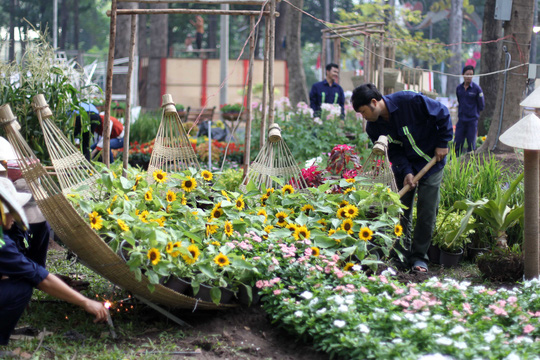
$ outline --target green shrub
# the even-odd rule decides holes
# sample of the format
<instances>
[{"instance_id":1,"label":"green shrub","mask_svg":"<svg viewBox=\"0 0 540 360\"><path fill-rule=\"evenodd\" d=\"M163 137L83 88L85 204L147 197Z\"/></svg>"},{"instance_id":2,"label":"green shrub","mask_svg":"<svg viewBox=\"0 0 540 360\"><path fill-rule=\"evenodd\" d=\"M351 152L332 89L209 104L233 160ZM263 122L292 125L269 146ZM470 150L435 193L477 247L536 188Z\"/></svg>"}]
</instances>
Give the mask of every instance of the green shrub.
<instances>
[{"instance_id":1,"label":"green shrub","mask_svg":"<svg viewBox=\"0 0 540 360\"><path fill-rule=\"evenodd\" d=\"M242 169L234 170L236 169L228 169L221 173L218 177L217 175L216 187L223 188L228 191L237 191L242 181L243 173Z\"/></svg>"},{"instance_id":2,"label":"green shrub","mask_svg":"<svg viewBox=\"0 0 540 360\"><path fill-rule=\"evenodd\" d=\"M156 111L150 112L141 113L138 119L131 125L130 130L130 142L135 142L144 143L155 139L161 120L161 113Z\"/></svg>"}]
</instances>

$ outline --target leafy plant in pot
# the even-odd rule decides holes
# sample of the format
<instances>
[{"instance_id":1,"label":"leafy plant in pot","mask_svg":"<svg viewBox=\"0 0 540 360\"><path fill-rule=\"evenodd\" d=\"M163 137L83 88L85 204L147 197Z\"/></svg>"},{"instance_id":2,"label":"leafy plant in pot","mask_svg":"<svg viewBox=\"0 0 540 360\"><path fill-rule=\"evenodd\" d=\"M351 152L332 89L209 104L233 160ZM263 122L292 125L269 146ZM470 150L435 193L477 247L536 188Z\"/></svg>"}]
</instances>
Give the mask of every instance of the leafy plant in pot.
<instances>
[{"instance_id":1,"label":"leafy plant in pot","mask_svg":"<svg viewBox=\"0 0 540 360\"><path fill-rule=\"evenodd\" d=\"M433 237L433 244L441 249L439 261L441 265L448 266L455 266L459 261L463 253L463 249L470 241L470 237L474 232L472 226L476 220L469 216L466 225L472 227L462 232L461 225L466 214L464 211L452 211L453 209L446 211L439 211L436 222L436 230Z\"/></svg>"}]
</instances>

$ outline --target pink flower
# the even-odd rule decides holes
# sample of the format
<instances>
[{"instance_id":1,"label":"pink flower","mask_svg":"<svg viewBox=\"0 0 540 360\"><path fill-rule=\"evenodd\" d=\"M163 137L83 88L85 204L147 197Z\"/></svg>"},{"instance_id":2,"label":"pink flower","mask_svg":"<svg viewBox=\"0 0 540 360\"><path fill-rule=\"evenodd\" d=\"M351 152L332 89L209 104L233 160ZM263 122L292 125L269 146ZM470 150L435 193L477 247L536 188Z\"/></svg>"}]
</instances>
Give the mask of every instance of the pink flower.
<instances>
[{"instance_id":1,"label":"pink flower","mask_svg":"<svg viewBox=\"0 0 540 360\"><path fill-rule=\"evenodd\" d=\"M423 308L423 307L427 305L426 302L425 302L421 300L414 300L412 303L412 305L415 310L419 310Z\"/></svg>"},{"instance_id":2,"label":"pink flower","mask_svg":"<svg viewBox=\"0 0 540 360\"><path fill-rule=\"evenodd\" d=\"M263 282L262 280L258 280L256 283L256 287L259 288L263 288Z\"/></svg>"},{"instance_id":3,"label":"pink flower","mask_svg":"<svg viewBox=\"0 0 540 360\"><path fill-rule=\"evenodd\" d=\"M254 259L252 260L259 260L262 258L258 256L256 256L252 258Z\"/></svg>"},{"instance_id":4,"label":"pink flower","mask_svg":"<svg viewBox=\"0 0 540 360\"><path fill-rule=\"evenodd\" d=\"M277 289L273 291L273 294L276 295L280 295L281 294L281 290L279 289Z\"/></svg>"},{"instance_id":5,"label":"pink flower","mask_svg":"<svg viewBox=\"0 0 540 360\"><path fill-rule=\"evenodd\" d=\"M508 299L508 303L512 304L513 303L517 302L517 297L514 296L510 296Z\"/></svg>"},{"instance_id":6,"label":"pink flower","mask_svg":"<svg viewBox=\"0 0 540 360\"><path fill-rule=\"evenodd\" d=\"M369 293L369 290L366 288L362 286L359 290L361 291L359 292L365 293Z\"/></svg>"},{"instance_id":7,"label":"pink flower","mask_svg":"<svg viewBox=\"0 0 540 360\"><path fill-rule=\"evenodd\" d=\"M527 334L535 330L535 327L531 326L533 325L527 324L524 328L523 330L524 334Z\"/></svg>"},{"instance_id":8,"label":"pink flower","mask_svg":"<svg viewBox=\"0 0 540 360\"><path fill-rule=\"evenodd\" d=\"M381 275L380 274L379 279L380 279L382 283L387 284L388 284L388 281L385 276Z\"/></svg>"}]
</instances>

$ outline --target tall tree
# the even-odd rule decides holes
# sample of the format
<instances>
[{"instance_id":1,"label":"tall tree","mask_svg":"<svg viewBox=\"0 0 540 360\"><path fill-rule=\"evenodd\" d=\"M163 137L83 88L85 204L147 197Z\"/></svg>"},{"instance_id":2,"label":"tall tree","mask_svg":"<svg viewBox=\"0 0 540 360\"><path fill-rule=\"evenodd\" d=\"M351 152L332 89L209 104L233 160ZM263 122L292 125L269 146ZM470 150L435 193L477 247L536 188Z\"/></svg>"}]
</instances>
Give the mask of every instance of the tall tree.
<instances>
[{"instance_id":1,"label":"tall tree","mask_svg":"<svg viewBox=\"0 0 540 360\"><path fill-rule=\"evenodd\" d=\"M520 108L519 104L525 96L527 81L527 66L521 66L499 77L497 100L496 104L505 104L501 114L501 107L497 106L489 129L486 141L479 150L481 152L489 151L494 148L499 151L506 152L513 151L513 148L509 147L498 141L498 137L510 127L520 120ZM511 20L504 23L504 35L511 35L511 38L505 44L511 57L510 67L527 64L529 60L529 50L531 38L531 32L534 14L533 9L533 2L529 0L514 0L512 5ZM504 70L506 59L503 53L499 56L500 62L499 68ZM507 91L503 100L503 90ZM506 84L504 84L504 79L506 75Z\"/></svg>"},{"instance_id":2,"label":"tall tree","mask_svg":"<svg viewBox=\"0 0 540 360\"><path fill-rule=\"evenodd\" d=\"M462 35L463 13L463 0L451 0L451 5L449 21L449 44L455 44L451 46L452 55L449 60L449 74L461 75L461 49ZM447 88L446 92L448 96L455 96L456 88L459 83L460 77L449 76L447 83Z\"/></svg>"},{"instance_id":3,"label":"tall tree","mask_svg":"<svg viewBox=\"0 0 540 360\"><path fill-rule=\"evenodd\" d=\"M497 0L487 0L484 7L484 11L482 35L482 39L483 43L481 49L481 73L489 73L494 72L499 69L502 46L502 41L484 43L502 38L502 21L494 19L495 5ZM495 111L497 107L497 96L499 85L499 80L500 74L497 73L492 75L480 77L480 85L484 92L485 104L485 109L481 112L478 125L478 135L487 135L487 130L484 124L492 122Z\"/></svg>"},{"instance_id":4,"label":"tall tree","mask_svg":"<svg viewBox=\"0 0 540 360\"><path fill-rule=\"evenodd\" d=\"M151 48L148 66L147 89L146 106L151 109L155 109L161 107L161 59L167 57L168 33L168 15L150 15L150 44ZM152 4L149 8L158 9L163 9L169 6L166 4Z\"/></svg>"},{"instance_id":5,"label":"tall tree","mask_svg":"<svg viewBox=\"0 0 540 360\"><path fill-rule=\"evenodd\" d=\"M276 10L279 12L280 16L276 18L275 27L275 60L283 60L286 58L287 32L288 23L287 22L287 14L291 7L284 2L279 2Z\"/></svg>"},{"instance_id":6,"label":"tall tree","mask_svg":"<svg viewBox=\"0 0 540 360\"><path fill-rule=\"evenodd\" d=\"M60 16L60 33L58 45L59 49L63 50L67 49L66 44L68 32L69 16L71 11L70 0L63 0L59 8Z\"/></svg>"},{"instance_id":7,"label":"tall tree","mask_svg":"<svg viewBox=\"0 0 540 360\"><path fill-rule=\"evenodd\" d=\"M9 29L9 55L8 59L10 63L11 62L15 60L15 41L14 37L15 33L15 23L16 13L15 9L16 5L16 0L10 0L10 16L9 20L10 24Z\"/></svg>"},{"instance_id":8,"label":"tall tree","mask_svg":"<svg viewBox=\"0 0 540 360\"><path fill-rule=\"evenodd\" d=\"M114 55L115 59L124 58L129 56L130 48L131 20L131 16L127 15L120 15L122 16L117 16L115 48ZM127 85L127 76L123 74L118 74L113 76L113 94L125 94ZM121 2L117 2L117 9L134 9L138 8L138 3Z\"/></svg>"},{"instance_id":9,"label":"tall tree","mask_svg":"<svg viewBox=\"0 0 540 360\"><path fill-rule=\"evenodd\" d=\"M287 20L286 37L287 41L286 52L286 57L289 74L295 74L289 77L289 97L292 104L294 105L301 101L308 102L308 94L305 74L303 66L301 50L301 33L302 13L294 9L293 10L288 4L289 9L287 12ZM303 0L290 0L291 4L296 6L301 9L303 8Z\"/></svg>"}]
</instances>

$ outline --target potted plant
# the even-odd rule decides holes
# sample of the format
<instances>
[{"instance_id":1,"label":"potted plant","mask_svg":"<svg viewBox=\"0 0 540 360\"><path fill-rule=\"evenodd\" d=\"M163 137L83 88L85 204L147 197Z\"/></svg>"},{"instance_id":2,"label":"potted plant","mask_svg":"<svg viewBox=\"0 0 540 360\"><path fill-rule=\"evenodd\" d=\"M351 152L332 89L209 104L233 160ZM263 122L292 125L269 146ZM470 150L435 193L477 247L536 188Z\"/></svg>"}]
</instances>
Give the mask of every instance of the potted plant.
<instances>
[{"instance_id":1,"label":"potted plant","mask_svg":"<svg viewBox=\"0 0 540 360\"><path fill-rule=\"evenodd\" d=\"M226 104L221 107L221 111L223 119L231 121L236 121L241 115L243 108L242 104L238 103L234 104Z\"/></svg>"},{"instance_id":2,"label":"potted plant","mask_svg":"<svg viewBox=\"0 0 540 360\"><path fill-rule=\"evenodd\" d=\"M444 266L449 267L457 265L462 256L464 248L470 241L470 237L474 232L472 226L468 230L461 232L457 237L456 235L460 230L461 223L465 215L465 211L444 211L440 210L436 222L436 230L433 237L433 245L440 248L440 252L439 263ZM476 219L469 217L467 221L467 225L473 225Z\"/></svg>"},{"instance_id":3,"label":"potted plant","mask_svg":"<svg viewBox=\"0 0 540 360\"><path fill-rule=\"evenodd\" d=\"M175 104L176 109L181 120L185 121L187 114L187 112L185 108L182 104Z\"/></svg>"}]
</instances>

